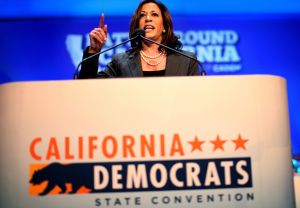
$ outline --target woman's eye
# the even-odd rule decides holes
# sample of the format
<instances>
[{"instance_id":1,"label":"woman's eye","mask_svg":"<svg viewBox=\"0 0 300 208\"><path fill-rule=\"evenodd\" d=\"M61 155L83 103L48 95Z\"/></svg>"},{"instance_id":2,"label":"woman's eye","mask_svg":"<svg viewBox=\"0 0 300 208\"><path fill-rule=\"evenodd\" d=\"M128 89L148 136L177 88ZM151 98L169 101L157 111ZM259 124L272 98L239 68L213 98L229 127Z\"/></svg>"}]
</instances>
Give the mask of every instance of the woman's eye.
<instances>
[{"instance_id":1,"label":"woman's eye","mask_svg":"<svg viewBox=\"0 0 300 208\"><path fill-rule=\"evenodd\" d=\"M158 16L158 14L156 13L152 13L152 16Z\"/></svg>"},{"instance_id":2,"label":"woman's eye","mask_svg":"<svg viewBox=\"0 0 300 208\"><path fill-rule=\"evenodd\" d=\"M145 15L146 14L142 13L141 12L140 17L144 17Z\"/></svg>"}]
</instances>

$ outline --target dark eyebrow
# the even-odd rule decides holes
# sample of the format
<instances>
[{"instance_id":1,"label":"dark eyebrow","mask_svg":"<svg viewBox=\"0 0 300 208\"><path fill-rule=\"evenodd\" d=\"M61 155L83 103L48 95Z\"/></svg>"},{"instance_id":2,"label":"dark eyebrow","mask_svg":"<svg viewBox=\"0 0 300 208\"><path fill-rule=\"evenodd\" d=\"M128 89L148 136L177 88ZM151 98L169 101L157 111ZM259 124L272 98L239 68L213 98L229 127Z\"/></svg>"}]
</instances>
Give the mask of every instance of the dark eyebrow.
<instances>
[{"instance_id":1,"label":"dark eyebrow","mask_svg":"<svg viewBox=\"0 0 300 208\"><path fill-rule=\"evenodd\" d=\"M156 12L154 13L159 13L159 11L158 11L153 10L149 12L151 13ZM142 11L139 13L146 13L146 11Z\"/></svg>"}]
</instances>

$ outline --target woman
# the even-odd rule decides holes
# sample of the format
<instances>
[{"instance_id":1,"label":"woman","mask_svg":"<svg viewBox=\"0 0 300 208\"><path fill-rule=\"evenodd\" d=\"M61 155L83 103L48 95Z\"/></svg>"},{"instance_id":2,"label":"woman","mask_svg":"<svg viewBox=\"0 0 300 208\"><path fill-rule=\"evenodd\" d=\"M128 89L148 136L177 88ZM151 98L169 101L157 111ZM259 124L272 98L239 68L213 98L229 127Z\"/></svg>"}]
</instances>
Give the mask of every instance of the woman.
<instances>
[{"instance_id":1,"label":"woman","mask_svg":"<svg viewBox=\"0 0 300 208\"><path fill-rule=\"evenodd\" d=\"M199 75L198 63L191 59L163 48L155 44L143 40L141 44L134 47L132 43L132 49L126 52L115 55L110 63L106 67L104 71L98 72L98 56L87 61L83 62L79 76L79 78L113 77L132 77L155 76L178 76ZM143 29L145 32L145 37L168 46L174 49L178 50L182 48L182 44L175 35L173 29L173 25L170 13L164 4L156 0L144 0L139 5L132 17L130 25L130 37L137 28ZM104 15L102 14L99 27L90 32L90 41L91 45L85 50L83 58L86 58L100 51L103 45L105 44L107 36L107 25L104 25ZM196 58L194 54L184 51L180 51L187 55Z\"/></svg>"}]
</instances>

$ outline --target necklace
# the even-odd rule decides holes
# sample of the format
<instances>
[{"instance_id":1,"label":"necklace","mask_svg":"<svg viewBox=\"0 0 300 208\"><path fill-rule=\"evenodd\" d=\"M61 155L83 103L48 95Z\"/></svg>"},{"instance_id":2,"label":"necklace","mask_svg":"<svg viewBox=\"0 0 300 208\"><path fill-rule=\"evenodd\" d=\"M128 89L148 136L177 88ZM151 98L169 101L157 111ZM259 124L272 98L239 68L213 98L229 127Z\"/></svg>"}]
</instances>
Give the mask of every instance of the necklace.
<instances>
[{"instance_id":1,"label":"necklace","mask_svg":"<svg viewBox=\"0 0 300 208\"><path fill-rule=\"evenodd\" d=\"M161 56L163 52L162 50L159 54L158 54L154 56L150 56L146 54L142 49L140 52L144 57L151 59L155 59Z\"/></svg>"},{"instance_id":2,"label":"necklace","mask_svg":"<svg viewBox=\"0 0 300 208\"><path fill-rule=\"evenodd\" d=\"M142 51L141 53L142 49L140 52L141 56L141 57L148 65L153 66L158 66L160 63L161 65L161 63L163 59L165 54L161 52L161 56L160 54L161 57L160 60L155 63L151 63L150 61L145 58L147 58L143 53ZM157 59L159 57L158 55Z\"/></svg>"}]
</instances>

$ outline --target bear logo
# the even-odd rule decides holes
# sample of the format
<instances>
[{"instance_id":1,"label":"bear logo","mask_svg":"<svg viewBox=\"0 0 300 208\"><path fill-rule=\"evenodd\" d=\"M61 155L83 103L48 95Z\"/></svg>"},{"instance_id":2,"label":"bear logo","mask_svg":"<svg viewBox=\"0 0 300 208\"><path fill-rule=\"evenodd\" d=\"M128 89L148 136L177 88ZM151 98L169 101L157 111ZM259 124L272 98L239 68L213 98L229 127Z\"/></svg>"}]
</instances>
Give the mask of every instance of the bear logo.
<instances>
[{"instance_id":1,"label":"bear logo","mask_svg":"<svg viewBox=\"0 0 300 208\"><path fill-rule=\"evenodd\" d=\"M47 180L48 183L46 187L39 195L43 196L49 194L57 185L61 189L60 194L63 194L67 192L66 183L70 183L72 185L72 189L68 194L73 194L77 192L82 186L84 186L89 189L92 189L93 185L93 171L92 166L88 165L86 167L82 167L86 165L78 164L71 164L65 165L58 163L52 163L47 166L41 169L34 172L30 181L31 185L39 185Z\"/></svg>"}]
</instances>

